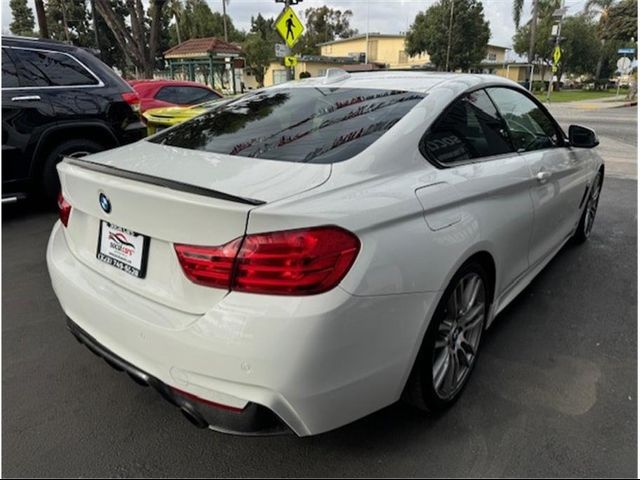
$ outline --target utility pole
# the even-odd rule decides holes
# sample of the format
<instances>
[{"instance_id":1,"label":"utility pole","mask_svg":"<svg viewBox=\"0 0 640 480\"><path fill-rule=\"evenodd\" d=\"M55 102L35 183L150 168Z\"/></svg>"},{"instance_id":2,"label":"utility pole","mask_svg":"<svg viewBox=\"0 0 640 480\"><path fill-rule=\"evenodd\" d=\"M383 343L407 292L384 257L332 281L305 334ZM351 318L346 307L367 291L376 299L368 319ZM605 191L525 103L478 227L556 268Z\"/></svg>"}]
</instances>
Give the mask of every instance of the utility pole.
<instances>
[{"instance_id":1,"label":"utility pole","mask_svg":"<svg viewBox=\"0 0 640 480\"><path fill-rule=\"evenodd\" d=\"M561 37L561 31L563 18L566 11L564 4L564 0L562 0L560 8L553 12L553 18L559 18L555 39L554 56L556 51L558 51L560 45ZM553 90L553 78L555 73L556 75L558 71L557 66L558 61L554 60L553 65L552 72L552 76L549 82L549 86L546 100L549 103L551 94ZM559 77L558 79L557 79L559 84Z\"/></svg>"},{"instance_id":2,"label":"utility pole","mask_svg":"<svg viewBox=\"0 0 640 480\"><path fill-rule=\"evenodd\" d=\"M367 7L366 38L366 43L365 60L365 64L369 64L369 5L370 1L367 1Z\"/></svg>"},{"instance_id":3,"label":"utility pole","mask_svg":"<svg viewBox=\"0 0 640 480\"><path fill-rule=\"evenodd\" d=\"M454 4L454 0L451 0L450 18L449 25L448 42L447 47L446 60L445 71L449 72L449 66L450 54L452 38L452 26L453 22Z\"/></svg>"},{"instance_id":4,"label":"utility pole","mask_svg":"<svg viewBox=\"0 0 640 480\"><path fill-rule=\"evenodd\" d=\"M227 0L222 0L223 6L223 18L224 38L225 42L228 42L227 20L226 10L226 6Z\"/></svg>"},{"instance_id":5,"label":"utility pole","mask_svg":"<svg viewBox=\"0 0 640 480\"><path fill-rule=\"evenodd\" d=\"M530 28L530 38L528 56L528 63L532 65L531 72L529 80L529 91L532 91L533 79L535 68L533 63L535 54L535 43L539 2L538 0L533 0L532 11L532 16Z\"/></svg>"},{"instance_id":6,"label":"utility pole","mask_svg":"<svg viewBox=\"0 0 640 480\"><path fill-rule=\"evenodd\" d=\"M534 59L535 43L535 39L537 23L538 11L539 6L538 5L538 0L533 0L532 12L532 16L530 30L530 39L528 55L528 63L532 63Z\"/></svg>"}]
</instances>

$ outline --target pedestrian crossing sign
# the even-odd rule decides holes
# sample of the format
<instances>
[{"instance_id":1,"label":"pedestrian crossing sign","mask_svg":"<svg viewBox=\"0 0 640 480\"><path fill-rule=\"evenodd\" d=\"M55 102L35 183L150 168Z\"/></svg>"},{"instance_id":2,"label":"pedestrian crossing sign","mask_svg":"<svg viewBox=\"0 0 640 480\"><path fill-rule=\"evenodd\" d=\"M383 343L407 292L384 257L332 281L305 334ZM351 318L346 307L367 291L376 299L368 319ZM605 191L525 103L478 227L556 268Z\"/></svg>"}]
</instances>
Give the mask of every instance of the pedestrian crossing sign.
<instances>
[{"instance_id":1,"label":"pedestrian crossing sign","mask_svg":"<svg viewBox=\"0 0 640 480\"><path fill-rule=\"evenodd\" d=\"M304 28L301 22L291 7L285 7L277 19L275 24L275 28L287 45L291 48L296 44L303 32Z\"/></svg>"}]
</instances>

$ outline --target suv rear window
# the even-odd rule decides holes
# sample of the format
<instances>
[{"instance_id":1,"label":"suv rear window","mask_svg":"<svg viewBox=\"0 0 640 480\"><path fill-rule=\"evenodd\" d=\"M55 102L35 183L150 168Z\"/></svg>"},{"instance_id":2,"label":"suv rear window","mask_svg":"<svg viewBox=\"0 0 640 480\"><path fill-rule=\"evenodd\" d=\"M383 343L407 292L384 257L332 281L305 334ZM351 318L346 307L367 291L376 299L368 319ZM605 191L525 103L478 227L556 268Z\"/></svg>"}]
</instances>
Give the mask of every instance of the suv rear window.
<instances>
[{"instance_id":1,"label":"suv rear window","mask_svg":"<svg viewBox=\"0 0 640 480\"><path fill-rule=\"evenodd\" d=\"M375 142L410 110L424 98L425 94L395 90L338 88L284 88L259 92L222 106L153 137L150 141L183 148L240 156L295 162L322 163L331 163L343 161L356 155Z\"/></svg>"},{"instance_id":2,"label":"suv rear window","mask_svg":"<svg viewBox=\"0 0 640 480\"><path fill-rule=\"evenodd\" d=\"M83 66L71 56L64 53L20 48L13 48L12 53L16 59L20 86L24 87L43 86L71 86L94 85L99 83L97 79Z\"/></svg>"}]
</instances>

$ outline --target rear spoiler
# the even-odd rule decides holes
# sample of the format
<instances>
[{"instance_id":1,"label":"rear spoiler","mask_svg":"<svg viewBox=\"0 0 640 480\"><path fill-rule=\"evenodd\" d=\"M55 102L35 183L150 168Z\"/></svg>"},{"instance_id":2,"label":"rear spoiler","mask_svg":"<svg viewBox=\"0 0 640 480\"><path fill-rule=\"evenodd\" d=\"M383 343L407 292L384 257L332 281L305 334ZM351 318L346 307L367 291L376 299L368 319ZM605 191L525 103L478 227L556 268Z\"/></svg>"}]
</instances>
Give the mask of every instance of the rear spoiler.
<instances>
[{"instance_id":1,"label":"rear spoiler","mask_svg":"<svg viewBox=\"0 0 640 480\"><path fill-rule=\"evenodd\" d=\"M255 199L237 196L168 179L140 173L130 171L111 166L90 161L82 158L64 157L63 161L69 164L93 171L131 180L163 187L178 191L239 203L257 206L265 204L267 202Z\"/></svg>"}]
</instances>

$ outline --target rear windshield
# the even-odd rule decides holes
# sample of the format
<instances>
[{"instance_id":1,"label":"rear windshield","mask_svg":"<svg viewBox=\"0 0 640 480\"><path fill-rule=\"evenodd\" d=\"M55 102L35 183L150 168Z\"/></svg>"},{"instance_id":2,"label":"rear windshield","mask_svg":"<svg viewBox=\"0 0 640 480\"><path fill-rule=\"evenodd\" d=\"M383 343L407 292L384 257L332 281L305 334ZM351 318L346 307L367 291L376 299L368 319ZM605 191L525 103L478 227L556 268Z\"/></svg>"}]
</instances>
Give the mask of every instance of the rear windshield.
<instances>
[{"instance_id":1,"label":"rear windshield","mask_svg":"<svg viewBox=\"0 0 640 480\"><path fill-rule=\"evenodd\" d=\"M376 141L418 103L424 98L424 94L395 90L330 88L288 88L262 91L221 106L152 138L151 142L190 149L240 156L295 162L326 163L340 162L356 155Z\"/></svg>"}]
</instances>

